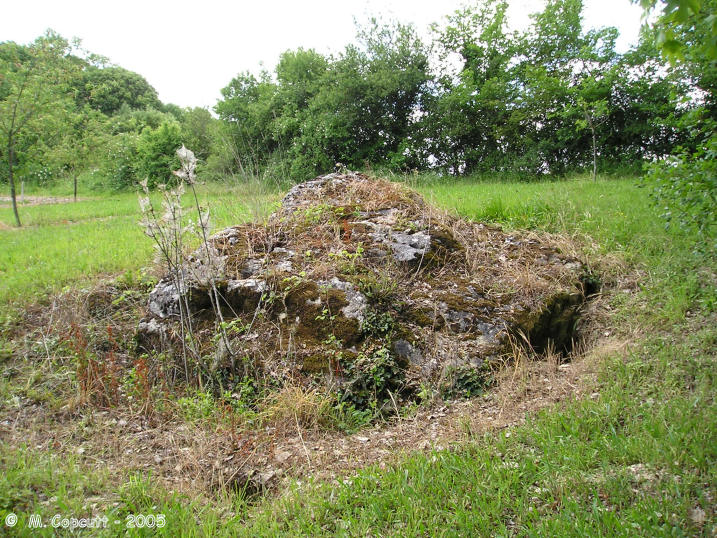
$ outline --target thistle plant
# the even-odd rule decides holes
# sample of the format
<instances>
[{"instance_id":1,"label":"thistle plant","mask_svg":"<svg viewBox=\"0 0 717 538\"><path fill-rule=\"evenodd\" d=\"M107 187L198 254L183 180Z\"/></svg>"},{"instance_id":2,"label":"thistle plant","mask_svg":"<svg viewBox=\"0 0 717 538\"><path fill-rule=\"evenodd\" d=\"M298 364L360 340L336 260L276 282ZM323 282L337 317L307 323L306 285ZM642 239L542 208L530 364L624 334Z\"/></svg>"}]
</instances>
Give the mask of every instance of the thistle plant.
<instances>
[{"instance_id":1,"label":"thistle plant","mask_svg":"<svg viewBox=\"0 0 717 538\"><path fill-rule=\"evenodd\" d=\"M168 189L166 185L160 184L157 188L162 193L161 214L155 207L150 196L147 179L140 182L144 196L139 196L139 203L142 215L140 222L145 234L154 241L158 262L163 262L166 266L167 272L179 299L180 334L182 345L182 354L185 379L189 379L188 354L196 360L199 356L194 342L191 315L186 295L186 275L182 268L183 264L184 236L187 230L182 227L183 208L181 203L181 199L185 191L183 182L179 182L174 188Z\"/></svg>"},{"instance_id":2,"label":"thistle plant","mask_svg":"<svg viewBox=\"0 0 717 538\"><path fill-rule=\"evenodd\" d=\"M211 304L215 314L216 327L220 332L224 349L234 363L234 355L231 344L226 333L226 324L223 316L222 304L228 304L221 295L216 285L217 277L223 273L224 260L208 240L210 233L210 215L208 207L203 210L200 205L196 190L196 167L197 161L193 152L183 146L176 152L181 164L181 168L173 173L179 178L180 184L186 183L191 189L198 219L196 225L202 244L201 250L204 256L203 261L206 263L190 265L195 271L193 275L195 279L208 288ZM190 228L194 224L190 222Z\"/></svg>"},{"instance_id":3,"label":"thistle plant","mask_svg":"<svg viewBox=\"0 0 717 538\"><path fill-rule=\"evenodd\" d=\"M165 185L158 185L158 190L162 193L161 214L155 207L151 199L147 179L140 183L143 193L138 199L142 215L140 223L146 235L154 241L159 261L164 263L179 301L180 330L185 377L189 379L189 360L202 371L207 372L194 337L192 317L187 296L189 278L207 288L218 329L221 333L224 349L232 359L234 355L227 335L221 306L223 301L216 284L218 276L223 271L223 259L209 241L210 229L210 210L201 208L196 190L196 158L192 151L183 146L177 152L182 167L173 173L178 179L177 185L170 189ZM200 263L194 263L184 255L187 235L198 235L202 245L199 252L201 258ZM190 189L196 211L196 222L189 218L186 225L183 224L185 217L181 199L186 194L186 185ZM201 386L201 376L198 380Z\"/></svg>"}]
</instances>

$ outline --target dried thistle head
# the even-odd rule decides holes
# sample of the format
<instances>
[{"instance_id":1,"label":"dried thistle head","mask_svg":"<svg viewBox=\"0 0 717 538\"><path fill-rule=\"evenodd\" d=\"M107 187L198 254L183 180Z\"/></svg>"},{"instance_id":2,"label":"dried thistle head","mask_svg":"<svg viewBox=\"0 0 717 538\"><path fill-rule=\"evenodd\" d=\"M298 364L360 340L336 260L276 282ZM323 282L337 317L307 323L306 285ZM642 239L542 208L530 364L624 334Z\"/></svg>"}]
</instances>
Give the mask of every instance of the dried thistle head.
<instances>
[{"instance_id":1,"label":"dried thistle head","mask_svg":"<svg viewBox=\"0 0 717 538\"><path fill-rule=\"evenodd\" d=\"M192 186L196 181L196 175L195 173L197 161L194 153L183 145L176 153L181 163L181 168L173 172L176 176L185 181Z\"/></svg>"}]
</instances>

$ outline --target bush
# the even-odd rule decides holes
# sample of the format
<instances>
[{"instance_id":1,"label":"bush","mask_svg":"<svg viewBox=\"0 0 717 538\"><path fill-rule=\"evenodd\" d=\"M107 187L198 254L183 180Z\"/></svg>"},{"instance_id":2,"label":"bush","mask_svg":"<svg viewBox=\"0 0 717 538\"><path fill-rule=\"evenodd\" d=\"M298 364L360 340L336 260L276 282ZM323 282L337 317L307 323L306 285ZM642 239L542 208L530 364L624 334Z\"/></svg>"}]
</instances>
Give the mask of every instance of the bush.
<instances>
[{"instance_id":1,"label":"bush","mask_svg":"<svg viewBox=\"0 0 717 538\"><path fill-rule=\"evenodd\" d=\"M165 122L156 129L145 128L139 138L137 145L137 174L140 179L148 178L148 187L152 188L159 184L172 184L174 180L173 170L177 170L181 166L175 152L182 145L181 138L181 130L178 124Z\"/></svg>"},{"instance_id":2,"label":"bush","mask_svg":"<svg viewBox=\"0 0 717 538\"><path fill-rule=\"evenodd\" d=\"M136 184L137 180L136 174L137 156L137 135L130 133L123 133L113 137L107 145L108 151L106 158L100 167L100 175L104 177L108 188L115 190L121 190L129 188Z\"/></svg>"},{"instance_id":3,"label":"bush","mask_svg":"<svg viewBox=\"0 0 717 538\"><path fill-rule=\"evenodd\" d=\"M715 234L717 226L717 135L713 134L703 141L694 152L684 150L659 163L649 166L647 180L653 187L652 196L668 226L675 223L686 232L696 232L703 239L702 244L710 249L715 249Z\"/></svg>"}]
</instances>

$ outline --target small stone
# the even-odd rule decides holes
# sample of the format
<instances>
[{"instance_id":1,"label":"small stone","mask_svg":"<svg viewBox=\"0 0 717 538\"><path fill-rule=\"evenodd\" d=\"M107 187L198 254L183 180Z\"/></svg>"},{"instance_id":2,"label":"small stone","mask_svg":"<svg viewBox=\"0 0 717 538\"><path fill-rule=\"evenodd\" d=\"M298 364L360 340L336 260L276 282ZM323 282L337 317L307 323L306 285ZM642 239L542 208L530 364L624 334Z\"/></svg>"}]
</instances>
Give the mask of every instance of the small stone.
<instances>
[{"instance_id":1,"label":"small stone","mask_svg":"<svg viewBox=\"0 0 717 538\"><path fill-rule=\"evenodd\" d=\"M693 523L698 526L702 526L706 520L706 514L704 510L699 507L689 509L688 516Z\"/></svg>"},{"instance_id":2,"label":"small stone","mask_svg":"<svg viewBox=\"0 0 717 538\"><path fill-rule=\"evenodd\" d=\"M291 456L290 452L283 451L276 454L276 459L279 463L283 463L287 461Z\"/></svg>"}]
</instances>

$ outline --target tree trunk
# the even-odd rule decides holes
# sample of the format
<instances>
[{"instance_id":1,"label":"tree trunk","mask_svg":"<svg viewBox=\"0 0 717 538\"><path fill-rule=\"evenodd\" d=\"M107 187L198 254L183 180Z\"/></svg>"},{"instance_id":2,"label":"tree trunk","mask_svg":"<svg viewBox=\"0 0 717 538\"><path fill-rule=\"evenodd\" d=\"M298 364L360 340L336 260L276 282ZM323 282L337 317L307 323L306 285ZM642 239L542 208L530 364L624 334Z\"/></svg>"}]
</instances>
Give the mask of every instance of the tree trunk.
<instances>
[{"instance_id":1,"label":"tree trunk","mask_svg":"<svg viewBox=\"0 0 717 538\"><path fill-rule=\"evenodd\" d=\"M594 127L592 129L593 155L593 181L596 181L597 169L596 147L596 135Z\"/></svg>"},{"instance_id":2,"label":"tree trunk","mask_svg":"<svg viewBox=\"0 0 717 538\"><path fill-rule=\"evenodd\" d=\"M17 207L16 194L13 171L14 148L13 147L12 138L8 142L8 164L10 192L11 196L12 205L17 227L21 227L21 223Z\"/></svg>"},{"instance_id":3,"label":"tree trunk","mask_svg":"<svg viewBox=\"0 0 717 538\"><path fill-rule=\"evenodd\" d=\"M597 170L597 160L596 137L596 131L595 126L592 115L588 111L586 105L583 105L583 110L585 119L587 124L591 131L592 139L593 168L592 171L592 180L596 182Z\"/></svg>"},{"instance_id":4,"label":"tree trunk","mask_svg":"<svg viewBox=\"0 0 717 538\"><path fill-rule=\"evenodd\" d=\"M73 176L74 182L73 180L74 186L74 202L78 201L77 200L77 196L78 180L76 172L73 169Z\"/></svg>"}]
</instances>

